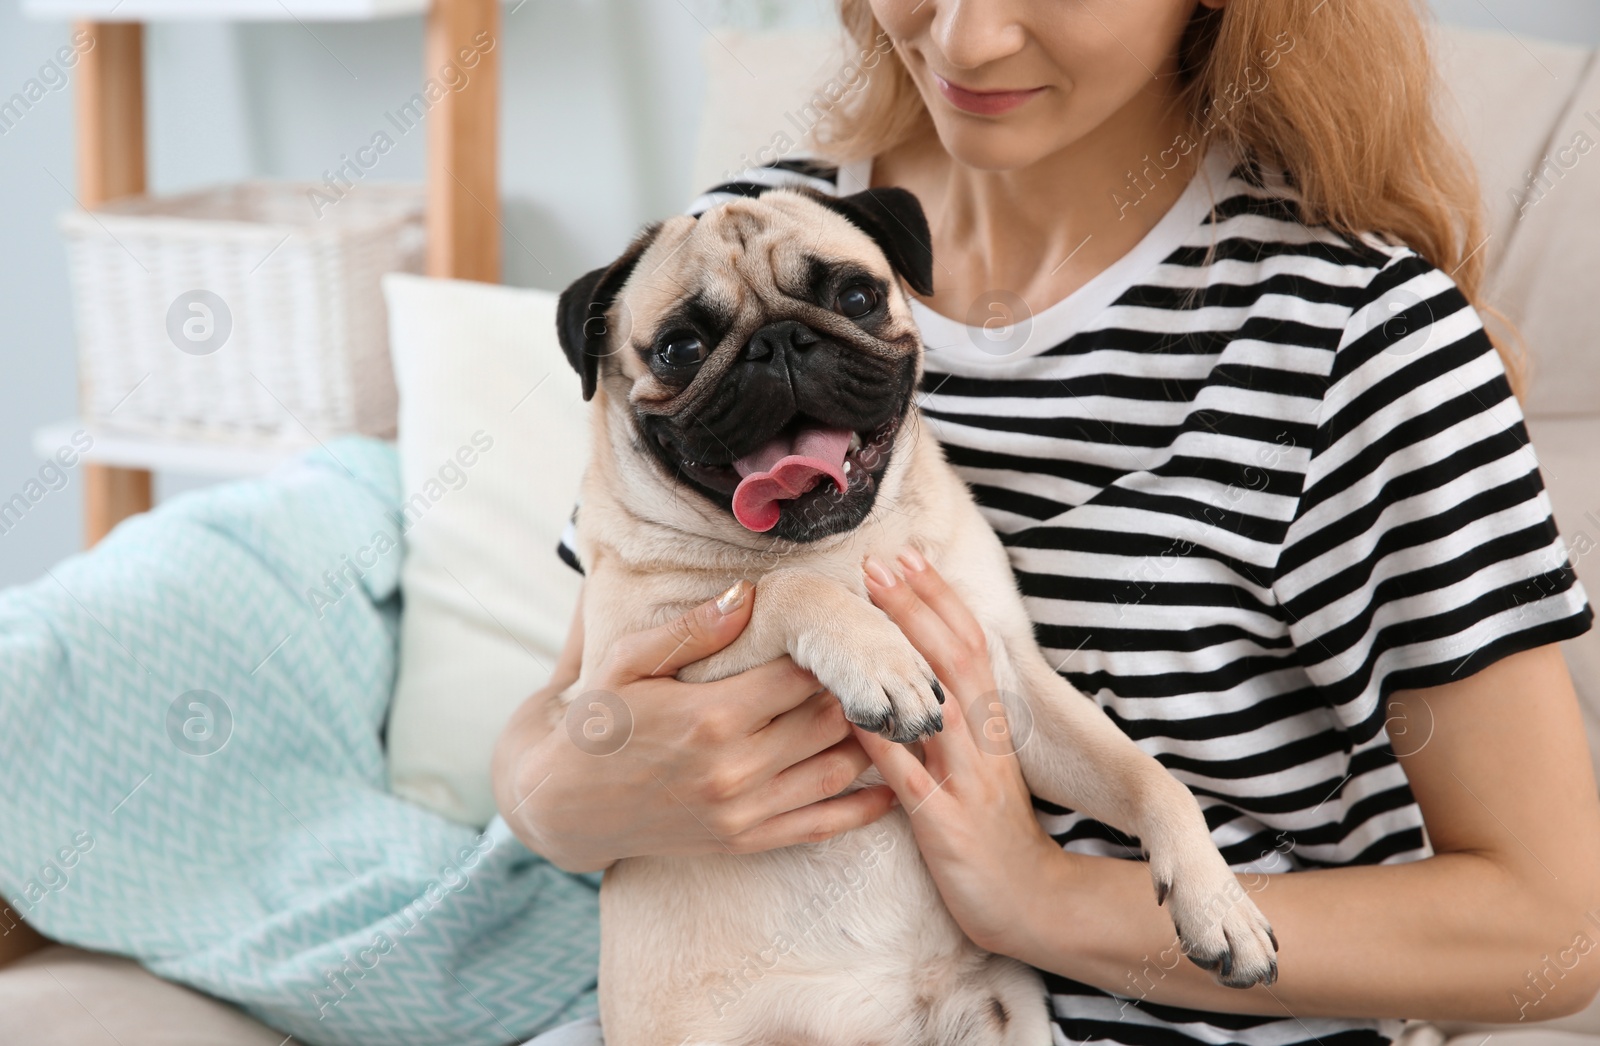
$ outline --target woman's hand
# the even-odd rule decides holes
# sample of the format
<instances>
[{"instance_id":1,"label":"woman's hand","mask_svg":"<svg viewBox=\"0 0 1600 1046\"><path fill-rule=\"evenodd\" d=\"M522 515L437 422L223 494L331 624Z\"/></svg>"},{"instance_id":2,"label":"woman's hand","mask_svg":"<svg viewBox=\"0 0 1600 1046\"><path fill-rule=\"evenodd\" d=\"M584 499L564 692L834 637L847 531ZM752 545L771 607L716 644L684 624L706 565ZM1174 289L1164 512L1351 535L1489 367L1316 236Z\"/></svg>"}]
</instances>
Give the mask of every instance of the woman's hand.
<instances>
[{"instance_id":1,"label":"woman's hand","mask_svg":"<svg viewBox=\"0 0 1600 1046\"><path fill-rule=\"evenodd\" d=\"M914 550L900 556L901 577L871 556L864 564L868 593L930 663L952 699L945 704L945 728L923 743L924 761L919 762L910 750L855 727L856 736L910 815L918 845L947 906L969 938L988 951L1006 954L1025 936L1029 908L1043 890L1059 890L1067 856L1038 826L994 682L984 632L954 591Z\"/></svg>"},{"instance_id":2,"label":"woman's hand","mask_svg":"<svg viewBox=\"0 0 1600 1046\"><path fill-rule=\"evenodd\" d=\"M576 682L582 643L580 614L549 687L529 698L512 717L496 746L493 773L496 804L519 840L567 871L596 871L625 856L755 852L825 838L874 821L890 808L894 794L883 786L838 796L869 764L836 699L787 657L717 682L691 685L673 678L679 670L730 645L749 622L755 589L745 582L662 627L623 637L586 682L588 690L566 723L550 728L546 715L550 697ZM623 732L597 744L586 733L585 711L592 705Z\"/></svg>"}]
</instances>

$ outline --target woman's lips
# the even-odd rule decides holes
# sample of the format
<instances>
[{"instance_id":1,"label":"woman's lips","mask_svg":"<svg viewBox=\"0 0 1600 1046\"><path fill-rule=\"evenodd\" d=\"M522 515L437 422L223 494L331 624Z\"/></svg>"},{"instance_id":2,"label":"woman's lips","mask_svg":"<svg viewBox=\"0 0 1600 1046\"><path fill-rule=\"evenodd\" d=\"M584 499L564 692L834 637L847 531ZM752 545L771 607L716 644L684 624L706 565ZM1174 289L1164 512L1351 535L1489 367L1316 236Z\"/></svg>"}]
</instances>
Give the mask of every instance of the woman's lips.
<instances>
[{"instance_id":1,"label":"woman's lips","mask_svg":"<svg viewBox=\"0 0 1600 1046\"><path fill-rule=\"evenodd\" d=\"M983 115L999 115L1015 109L1045 89L1041 87L1023 90L975 91L958 86L938 75L933 74L943 96L956 108L966 112Z\"/></svg>"}]
</instances>

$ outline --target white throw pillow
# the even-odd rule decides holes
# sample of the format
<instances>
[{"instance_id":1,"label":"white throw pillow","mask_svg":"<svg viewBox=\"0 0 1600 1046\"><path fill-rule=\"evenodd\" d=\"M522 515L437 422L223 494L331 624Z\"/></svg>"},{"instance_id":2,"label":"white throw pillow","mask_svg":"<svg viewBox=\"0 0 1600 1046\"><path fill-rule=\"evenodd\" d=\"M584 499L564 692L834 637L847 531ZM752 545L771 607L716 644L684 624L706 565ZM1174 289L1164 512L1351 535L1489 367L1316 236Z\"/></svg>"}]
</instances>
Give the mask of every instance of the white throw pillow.
<instances>
[{"instance_id":1,"label":"white throw pillow","mask_svg":"<svg viewBox=\"0 0 1600 1046\"><path fill-rule=\"evenodd\" d=\"M546 682L562 646L581 580L555 553L587 460L588 422L579 382L557 342L555 293L393 273L383 278L399 402L398 448L404 489L407 550L401 577L404 601L399 671L387 732L390 785L395 794L471 826L486 824L495 814L489 771L492 748L500 729L517 704Z\"/></svg>"}]
</instances>

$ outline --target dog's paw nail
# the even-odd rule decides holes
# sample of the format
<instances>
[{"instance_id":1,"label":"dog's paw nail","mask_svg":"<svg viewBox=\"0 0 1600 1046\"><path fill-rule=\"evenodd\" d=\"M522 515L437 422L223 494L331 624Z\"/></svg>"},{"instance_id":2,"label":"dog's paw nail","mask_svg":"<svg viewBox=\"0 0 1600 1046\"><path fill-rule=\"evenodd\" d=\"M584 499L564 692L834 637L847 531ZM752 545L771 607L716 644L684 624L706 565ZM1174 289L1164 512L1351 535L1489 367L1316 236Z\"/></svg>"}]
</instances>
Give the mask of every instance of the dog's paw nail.
<instances>
[{"instance_id":1,"label":"dog's paw nail","mask_svg":"<svg viewBox=\"0 0 1600 1046\"><path fill-rule=\"evenodd\" d=\"M936 711L922 717L904 720L895 720L895 728L885 736L890 740L903 744L907 744L924 739L941 730L943 725L942 714Z\"/></svg>"},{"instance_id":2,"label":"dog's paw nail","mask_svg":"<svg viewBox=\"0 0 1600 1046\"><path fill-rule=\"evenodd\" d=\"M868 732L883 735L889 730L892 719L890 713L885 712L872 715L868 715L848 720L853 724Z\"/></svg>"},{"instance_id":3,"label":"dog's paw nail","mask_svg":"<svg viewBox=\"0 0 1600 1046\"><path fill-rule=\"evenodd\" d=\"M1185 955L1194 965L1209 972L1217 971L1223 961L1223 953L1208 957L1193 952L1185 951Z\"/></svg>"},{"instance_id":4,"label":"dog's paw nail","mask_svg":"<svg viewBox=\"0 0 1600 1046\"><path fill-rule=\"evenodd\" d=\"M1158 881L1155 885L1157 902L1158 906L1164 905L1166 900L1170 893L1172 884L1169 880Z\"/></svg>"},{"instance_id":5,"label":"dog's paw nail","mask_svg":"<svg viewBox=\"0 0 1600 1046\"><path fill-rule=\"evenodd\" d=\"M930 684L936 701L941 705L945 703L945 695L940 684L937 679L930 679Z\"/></svg>"},{"instance_id":6,"label":"dog's paw nail","mask_svg":"<svg viewBox=\"0 0 1600 1046\"><path fill-rule=\"evenodd\" d=\"M1275 953L1281 950L1277 938L1269 925L1265 931ZM1274 962L1274 970L1276 965Z\"/></svg>"},{"instance_id":7,"label":"dog's paw nail","mask_svg":"<svg viewBox=\"0 0 1600 1046\"><path fill-rule=\"evenodd\" d=\"M1268 972L1261 983L1269 986L1277 982L1278 976L1278 965L1276 960L1270 960Z\"/></svg>"}]
</instances>

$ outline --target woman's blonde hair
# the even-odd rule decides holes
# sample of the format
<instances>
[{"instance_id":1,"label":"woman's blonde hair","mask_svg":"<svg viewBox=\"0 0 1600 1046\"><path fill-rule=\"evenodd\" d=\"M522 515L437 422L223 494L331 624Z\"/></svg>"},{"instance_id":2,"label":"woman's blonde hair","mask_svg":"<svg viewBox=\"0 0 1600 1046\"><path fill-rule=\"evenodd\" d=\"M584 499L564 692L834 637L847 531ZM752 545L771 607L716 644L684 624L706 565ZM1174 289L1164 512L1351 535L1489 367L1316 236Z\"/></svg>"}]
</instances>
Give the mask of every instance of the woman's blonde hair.
<instances>
[{"instance_id":1,"label":"woman's blonde hair","mask_svg":"<svg viewBox=\"0 0 1600 1046\"><path fill-rule=\"evenodd\" d=\"M1239 154L1285 170L1300 196L1301 220L1350 234L1377 233L1407 246L1452 277L1470 303L1515 338L1510 324L1483 304L1485 217L1475 170L1460 141L1441 124L1435 103L1438 81L1428 50L1427 22L1418 0L1230 0L1221 8L1197 7L1179 45L1179 103L1189 121L1192 140L1223 139ZM931 117L898 54L880 61L851 104L833 108L818 127L818 142L829 155L845 161L884 152L931 126ZM886 39L866 0L838 0L844 29L864 52ZM1522 353L1511 350L1507 337L1492 336L1515 389L1522 387ZM1271 68L1269 85L1258 89L1264 60L1289 50Z\"/></svg>"}]
</instances>

